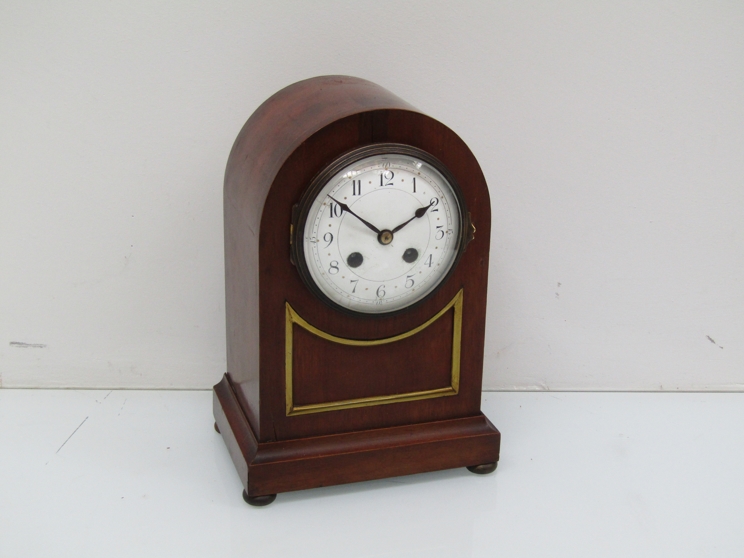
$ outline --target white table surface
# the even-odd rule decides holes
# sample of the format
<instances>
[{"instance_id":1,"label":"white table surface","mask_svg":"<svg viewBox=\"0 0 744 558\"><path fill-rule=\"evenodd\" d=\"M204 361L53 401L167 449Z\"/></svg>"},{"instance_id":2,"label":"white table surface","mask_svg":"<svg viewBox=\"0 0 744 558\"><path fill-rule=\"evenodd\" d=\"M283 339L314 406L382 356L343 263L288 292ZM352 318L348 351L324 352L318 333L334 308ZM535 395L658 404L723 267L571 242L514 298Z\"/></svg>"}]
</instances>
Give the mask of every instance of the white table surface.
<instances>
[{"instance_id":1,"label":"white table surface","mask_svg":"<svg viewBox=\"0 0 744 558\"><path fill-rule=\"evenodd\" d=\"M480 477L462 469L283 494L267 508L254 508L242 502L242 487L220 436L212 428L210 391L57 391L0 389L0 558L67 556L172 556L475 557L744 556L744 394L596 393L483 393L483 410L502 433L501 461L495 474Z\"/></svg>"}]
</instances>

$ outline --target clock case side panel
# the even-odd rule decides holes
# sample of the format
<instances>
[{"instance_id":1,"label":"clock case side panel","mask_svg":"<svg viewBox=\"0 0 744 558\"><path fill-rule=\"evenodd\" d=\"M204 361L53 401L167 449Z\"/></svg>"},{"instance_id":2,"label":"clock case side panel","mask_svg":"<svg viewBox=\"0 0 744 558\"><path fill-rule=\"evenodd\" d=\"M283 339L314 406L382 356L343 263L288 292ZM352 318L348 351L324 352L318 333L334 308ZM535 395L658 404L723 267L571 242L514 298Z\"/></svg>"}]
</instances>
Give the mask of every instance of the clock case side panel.
<instances>
[{"instance_id":1,"label":"clock case side panel","mask_svg":"<svg viewBox=\"0 0 744 558\"><path fill-rule=\"evenodd\" d=\"M463 141L451 130L439 122L418 112L404 109L390 109L356 114L333 122L307 139L285 161L266 200L260 236L260 265L262 272L260 288L262 420L273 425L272 432L262 432L259 443L476 416L480 414L490 227L490 204L485 179L475 158ZM427 300L409 311L398 313L394 317L349 315L334 310L311 293L290 261L289 231L292 209L317 173L346 152L358 147L376 143L403 143L422 149L439 159L456 178L477 231L447 282ZM376 339L395 336L415 328L446 306L462 288L464 292L461 344L460 389L456 396L287 417L285 402L285 302L314 326L332 335L360 339ZM402 355L400 359L402 369L412 355Z\"/></svg>"},{"instance_id":2,"label":"clock case side panel","mask_svg":"<svg viewBox=\"0 0 744 558\"><path fill-rule=\"evenodd\" d=\"M261 434L261 402L263 389L259 372L261 348L259 326L260 297L259 288L259 236L265 201L269 192L275 185L276 176L286 161L309 136L331 123L351 114L382 108L397 108L408 109L412 107L382 87L362 79L344 76L321 76L290 85L269 98L256 110L243 127L232 148L226 168L224 184L224 210L227 354L227 378L244 413L257 436Z\"/></svg>"}]
</instances>

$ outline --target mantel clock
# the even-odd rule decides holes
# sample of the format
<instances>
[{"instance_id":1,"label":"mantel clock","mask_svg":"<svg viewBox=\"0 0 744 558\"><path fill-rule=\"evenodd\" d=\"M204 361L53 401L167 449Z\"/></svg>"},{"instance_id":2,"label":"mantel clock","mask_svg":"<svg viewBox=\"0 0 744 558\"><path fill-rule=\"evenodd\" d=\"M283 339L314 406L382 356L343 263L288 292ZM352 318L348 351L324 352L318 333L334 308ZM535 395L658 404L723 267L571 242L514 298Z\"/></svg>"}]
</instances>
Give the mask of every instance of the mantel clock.
<instances>
[{"instance_id":1,"label":"mantel clock","mask_svg":"<svg viewBox=\"0 0 744 558\"><path fill-rule=\"evenodd\" d=\"M214 389L215 428L221 432L245 489L243 495L248 504L265 505L281 492L459 467L479 473L493 472L499 459L500 433L480 411L490 231L490 204L484 176L471 151L453 131L372 82L345 76L324 76L292 84L265 101L243 126L228 159L224 188L227 342L227 372Z\"/></svg>"}]
</instances>

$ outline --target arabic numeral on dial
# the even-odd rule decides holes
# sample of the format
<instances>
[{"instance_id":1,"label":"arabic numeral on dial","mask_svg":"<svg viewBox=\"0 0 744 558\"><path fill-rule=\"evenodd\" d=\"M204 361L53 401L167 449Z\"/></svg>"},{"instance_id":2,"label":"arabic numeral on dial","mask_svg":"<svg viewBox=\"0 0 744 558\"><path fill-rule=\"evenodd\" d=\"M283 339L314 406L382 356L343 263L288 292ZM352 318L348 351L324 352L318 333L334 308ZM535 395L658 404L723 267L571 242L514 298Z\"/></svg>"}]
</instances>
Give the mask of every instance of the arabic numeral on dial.
<instances>
[{"instance_id":1,"label":"arabic numeral on dial","mask_svg":"<svg viewBox=\"0 0 744 558\"><path fill-rule=\"evenodd\" d=\"M417 178L413 177L413 193L416 193L416 179Z\"/></svg>"},{"instance_id":2,"label":"arabic numeral on dial","mask_svg":"<svg viewBox=\"0 0 744 558\"><path fill-rule=\"evenodd\" d=\"M327 244L325 248L329 247L333 241L334 237L332 233L328 232L324 234L323 239Z\"/></svg>"},{"instance_id":3,"label":"arabic numeral on dial","mask_svg":"<svg viewBox=\"0 0 744 558\"><path fill-rule=\"evenodd\" d=\"M330 262L330 267L328 271L329 274L334 275L338 273L339 272L338 261L334 260Z\"/></svg>"},{"instance_id":4,"label":"arabic numeral on dial","mask_svg":"<svg viewBox=\"0 0 744 558\"><path fill-rule=\"evenodd\" d=\"M392 186L393 184L394 172L391 170L386 170L385 172L381 173L380 178L380 186Z\"/></svg>"},{"instance_id":5,"label":"arabic numeral on dial","mask_svg":"<svg viewBox=\"0 0 744 558\"><path fill-rule=\"evenodd\" d=\"M384 298L384 297L386 293L385 289L385 285L381 285L377 287L376 296L380 299Z\"/></svg>"},{"instance_id":6,"label":"arabic numeral on dial","mask_svg":"<svg viewBox=\"0 0 744 558\"><path fill-rule=\"evenodd\" d=\"M431 268L432 267L433 259L433 254L429 254L428 258L425 260L424 265L425 265Z\"/></svg>"},{"instance_id":7,"label":"arabic numeral on dial","mask_svg":"<svg viewBox=\"0 0 744 558\"><path fill-rule=\"evenodd\" d=\"M436 228L437 230L435 236L435 240L439 240L443 238L445 234L444 229L443 231L443 226L437 226Z\"/></svg>"},{"instance_id":8,"label":"arabic numeral on dial","mask_svg":"<svg viewBox=\"0 0 744 558\"><path fill-rule=\"evenodd\" d=\"M406 278L405 287L407 288L411 288L413 287L415 283L414 278L413 280L414 275L407 275Z\"/></svg>"},{"instance_id":9,"label":"arabic numeral on dial","mask_svg":"<svg viewBox=\"0 0 744 558\"><path fill-rule=\"evenodd\" d=\"M330 215L331 218L337 217L341 217L342 211L341 207L334 203L330 203L329 205Z\"/></svg>"},{"instance_id":10,"label":"arabic numeral on dial","mask_svg":"<svg viewBox=\"0 0 744 558\"><path fill-rule=\"evenodd\" d=\"M362 185L361 180L353 180L352 185L353 190L352 191L352 195L355 196L361 195L361 187Z\"/></svg>"},{"instance_id":11,"label":"arabic numeral on dial","mask_svg":"<svg viewBox=\"0 0 744 558\"><path fill-rule=\"evenodd\" d=\"M351 282L353 284L352 293L355 293L356 288L359 280L350 280L350 284Z\"/></svg>"},{"instance_id":12,"label":"arabic numeral on dial","mask_svg":"<svg viewBox=\"0 0 744 558\"><path fill-rule=\"evenodd\" d=\"M440 211L438 207L440 199L436 197L432 197L430 201L431 212L437 212Z\"/></svg>"}]
</instances>

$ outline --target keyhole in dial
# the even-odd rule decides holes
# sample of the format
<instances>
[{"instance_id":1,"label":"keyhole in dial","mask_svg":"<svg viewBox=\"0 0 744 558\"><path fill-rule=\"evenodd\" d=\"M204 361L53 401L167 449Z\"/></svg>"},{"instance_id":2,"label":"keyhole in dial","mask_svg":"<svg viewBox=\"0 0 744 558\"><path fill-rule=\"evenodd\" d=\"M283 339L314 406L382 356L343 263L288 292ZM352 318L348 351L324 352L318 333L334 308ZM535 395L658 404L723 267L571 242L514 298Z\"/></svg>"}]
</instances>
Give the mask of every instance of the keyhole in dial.
<instances>
[{"instance_id":1,"label":"keyhole in dial","mask_svg":"<svg viewBox=\"0 0 744 558\"><path fill-rule=\"evenodd\" d=\"M352 252L347 258L347 262L348 266L352 268L356 268L362 265L364 259L361 253L357 252Z\"/></svg>"},{"instance_id":2,"label":"keyhole in dial","mask_svg":"<svg viewBox=\"0 0 744 558\"><path fill-rule=\"evenodd\" d=\"M418 251L414 248L407 248L404 253L402 257L404 261L408 263L412 263L416 261L418 258Z\"/></svg>"}]
</instances>

